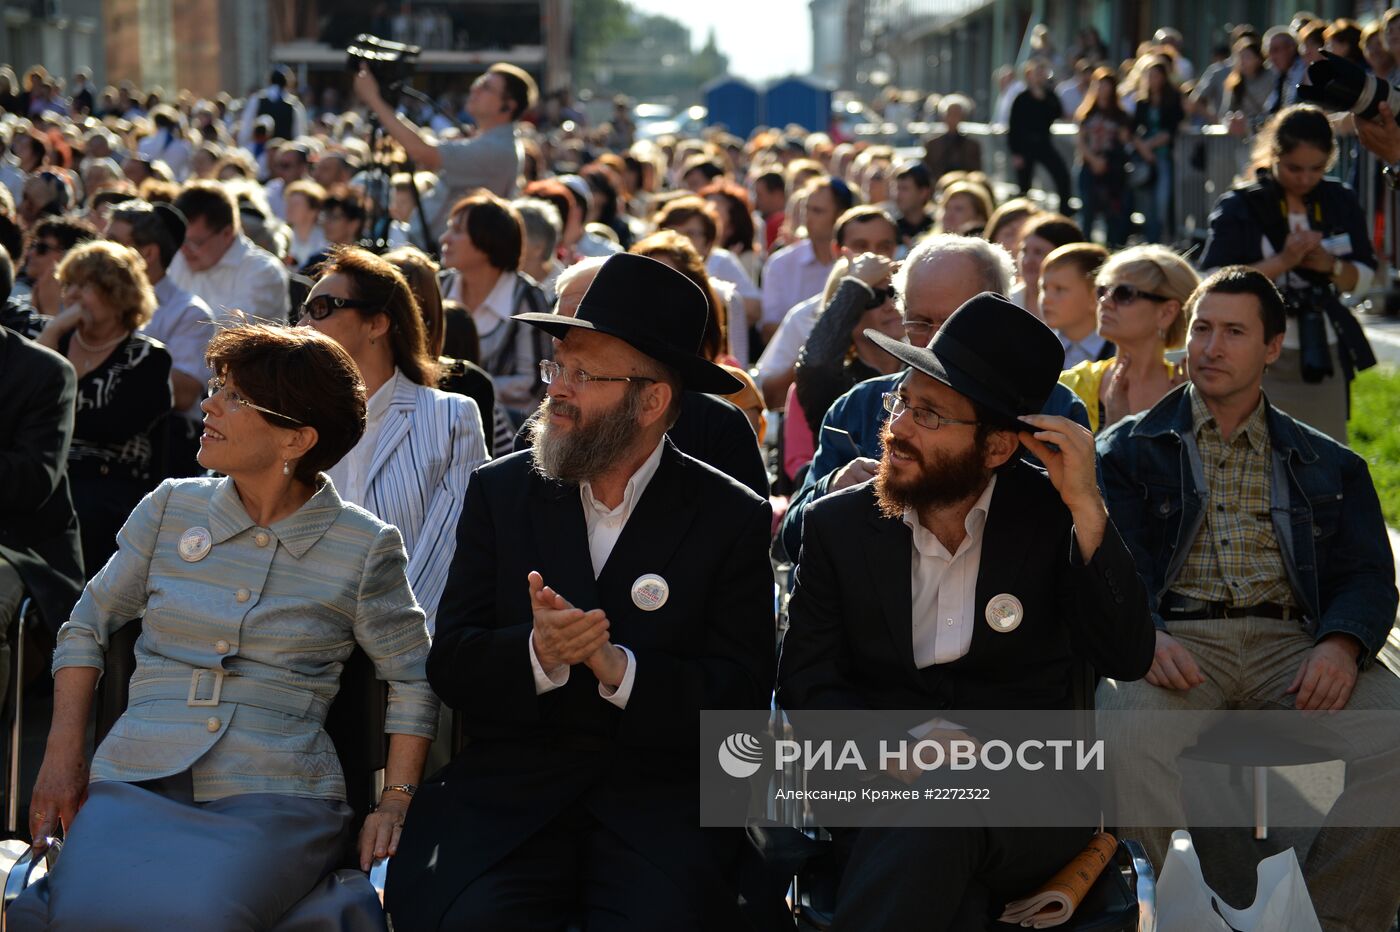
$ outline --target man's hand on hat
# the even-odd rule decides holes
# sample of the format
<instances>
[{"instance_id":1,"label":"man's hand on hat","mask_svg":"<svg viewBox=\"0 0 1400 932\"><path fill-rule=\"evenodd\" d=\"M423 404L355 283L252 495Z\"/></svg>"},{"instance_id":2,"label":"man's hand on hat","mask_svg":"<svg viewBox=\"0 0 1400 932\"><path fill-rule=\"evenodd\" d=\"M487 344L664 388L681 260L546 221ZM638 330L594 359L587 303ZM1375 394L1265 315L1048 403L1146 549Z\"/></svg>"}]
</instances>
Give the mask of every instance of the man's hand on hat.
<instances>
[{"instance_id":1,"label":"man's hand on hat","mask_svg":"<svg viewBox=\"0 0 1400 932\"><path fill-rule=\"evenodd\" d=\"M1097 485L1095 445L1093 435L1084 427L1067 418L1041 414L1023 416L1019 419L1038 428L1034 433L1022 430L1019 434L1020 441L1042 462L1054 487L1071 513L1082 558L1086 562L1091 560L1103 538L1107 523L1107 511Z\"/></svg>"},{"instance_id":2,"label":"man's hand on hat","mask_svg":"<svg viewBox=\"0 0 1400 932\"><path fill-rule=\"evenodd\" d=\"M573 606L559 594L545 585L540 573L532 571L528 577L533 617L532 641L536 656L542 668L548 671L563 665L571 666L585 661L609 643L609 623L605 613L599 609L586 612Z\"/></svg>"},{"instance_id":3,"label":"man's hand on hat","mask_svg":"<svg viewBox=\"0 0 1400 932\"><path fill-rule=\"evenodd\" d=\"M872 288L881 285L889 280L897 267L893 261L881 255L867 252L852 259L848 271L848 275L856 278Z\"/></svg>"}]
</instances>

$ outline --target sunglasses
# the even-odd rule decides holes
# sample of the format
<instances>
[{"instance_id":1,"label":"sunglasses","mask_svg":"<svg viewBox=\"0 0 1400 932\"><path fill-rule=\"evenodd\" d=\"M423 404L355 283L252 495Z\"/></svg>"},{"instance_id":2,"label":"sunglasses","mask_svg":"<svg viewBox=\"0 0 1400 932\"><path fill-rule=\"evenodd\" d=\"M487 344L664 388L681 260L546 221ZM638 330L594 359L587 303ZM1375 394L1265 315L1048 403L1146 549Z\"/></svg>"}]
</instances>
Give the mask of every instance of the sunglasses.
<instances>
[{"instance_id":1,"label":"sunglasses","mask_svg":"<svg viewBox=\"0 0 1400 932\"><path fill-rule=\"evenodd\" d=\"M1111 288L1103 285L1097 286L1096 291L1097 299L1102 302L1110 298L1114 304L1130 304L1139 299L1144 299L1158 303L1169 301L1168 297L1139 289L1129 284L1118 284Z\"/></svg>"},{"instance_id":2,"label":"sunglasses","mask_svg":"<svg viewBox=\"0 0 1400 932\"><path fill-rule=\"evenodd\" d=\"M378 303L364 300L331 296L322 294L309 299L300 306L298 320L302 321L308 319L319 321L324 319L340 309L349 308L366 309L379 307Z\"/></svg>"},{"instance_id":3,"label":"sunglasses","mask_svg":"<svg viewBox=\"0 0 1400 932\"><path fill-rule=\"evenodd\" d=\"M897 291L891 286L889 287L872 287L872 296L867 300L866 309L872 309L881 306L886 302L895 298Z\"/></svg>"}]
</instances>

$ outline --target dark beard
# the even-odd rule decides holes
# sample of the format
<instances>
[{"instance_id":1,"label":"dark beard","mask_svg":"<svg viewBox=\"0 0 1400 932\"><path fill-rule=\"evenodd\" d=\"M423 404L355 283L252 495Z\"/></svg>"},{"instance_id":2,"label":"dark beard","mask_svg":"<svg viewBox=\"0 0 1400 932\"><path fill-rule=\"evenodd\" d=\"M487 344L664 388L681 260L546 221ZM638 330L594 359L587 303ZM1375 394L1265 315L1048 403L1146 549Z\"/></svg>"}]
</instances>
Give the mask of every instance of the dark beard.
<instances>
[{"instance_id":1,"label":"dark beard","mask_svg":"<svg viewBox=\"0 0 1400 932\"><path fill-rule=\"evenodd\" d=\"M880 436L884 450L874 483L874 488L881 513L886 517L901 518L907 509L918 513L924 510L945 507L981 493L992 476L992 470L985 466L986 439L979 431L972 448L960 455L940 455L929 461L918 450L896 438L886 427ZM911 458L918 467L918 475L911 479L895 478L891 471L890 456L891 448Z\"/></svg>"},{"instance_id":2,"label":"dark beard","mask_svg":"<svg viewBox=\"0 0 1400 932\"><path fill-rule=\"evenodd\" d=\"M529 433L535 469L543 476L560 481L579 483L594 480L616 465L629 452L639 433L638 418L641 408L641 392L629 383L625 396L613 408L584 421L577 406L546 397L530 424ZM551 413L573 418L575 426L566 432L552 429L549 420Z\"/></svg>"}]
</instances>

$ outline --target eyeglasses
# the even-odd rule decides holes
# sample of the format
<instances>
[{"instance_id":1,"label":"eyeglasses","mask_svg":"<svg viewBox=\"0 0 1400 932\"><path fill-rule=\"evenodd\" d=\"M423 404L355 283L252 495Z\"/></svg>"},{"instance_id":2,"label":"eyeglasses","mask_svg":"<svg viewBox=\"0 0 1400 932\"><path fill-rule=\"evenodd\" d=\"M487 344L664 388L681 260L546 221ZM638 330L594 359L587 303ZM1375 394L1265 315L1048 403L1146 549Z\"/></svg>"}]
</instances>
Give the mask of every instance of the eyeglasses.
<instances>
[{"instance_id":1,"label":"eyeglasses","mask_svg":"<svg viewBox=\"0 0 1400 932\"><path fill-rule=\"evenodd\" d=\"M183 242L183 247L197 252L201 250L212 241L223 235L231 229L231 227L227 227L211 233L202 239L197 240L187 235Z\"/></svg>"},{"instance_id":2,"label":"eyeglasses","mask_svg":"<svg viewBox=\"0 0 1400 932\"><path fill-rule=\"evenodd\" d=\"M593 382L656 383L656 379L638 376L601 376L593 375L579 369L570 369L553 360L542 360L539 364L539 371L542 382L547 385L553 384L557 381L561 384L569 384L580 386Z\"/></svg>"},{"instance_id":3,"label":"eyeglasses","mask_svg":"<svg viewBox=\"0 0 1400 932\"><path fill-rule=\"evenodd\" d=\"M303 426L305 422L251 402L235 390L226 388L226 381L220 377L214 377L209 379L207 384L210 398L214 398L222 394L224 400L231 405L248 408Z\"/></svg>"},{"instance_id":4,"label":"eyeglasses","mask_svg":"<svg viewBox=\"0 0 1400 932\"><path fill-rule=\"evenodd\" d=\"M366 309L379 307L379 303L365 300L340 297L323 294L309 299L300 306L298 314L298 322L308 319L319 321L328 317L337 310L348 308Z\"/></svg>"},{"instance_id":5,"label":"eyeglasses","mask_svg":"<svg viewBox=\"0 0 1400 932\"><path fill-rule=\"evenodd\" d=\"M935 325L928 321L916 320L906 320L901 324L912 345L926 346L936 329Z\"/></svg>"},{"instance_id":6,"label":"eyeglasses","mask_svg":"<svg viewBox=\"0 0 1400 932\"><path fill-rule=\"evenodd\" d=\"M1140 298L1159 303L1165 302L1172 299L1165 296L1141 290L1130 284L1119 284L1111 287L1101 285L1096 288L1097 301L1103 302L1106 298L1111 299L1114 304L1128 304L1132 303Z\"/></svg>"},{"instance_id":7,"label":"eyeglasses","mask_svg":"<svg viewBox=\"0 0 1400 932\"><path fill-rule=\"evenodd\" d=\"M908 405L898 393L884 393L882 397L884 409L895 418L908 411L916 425L931 430L937 430L944 424L975 426L980 422L973 420L966 420L943 417L932 409Z\"/></svg>"},{"instance_id":8,"label":"eyeglasses","mask_svg":"<svg viewBox=\"0 0 1400 932\"><path fill-rule=\"evenodd\" d=\"M896 297L896 290L891 286L889 287L871 287L872 295L866 302L866 309L873 309Z\"/></svg>"}]
</instances>

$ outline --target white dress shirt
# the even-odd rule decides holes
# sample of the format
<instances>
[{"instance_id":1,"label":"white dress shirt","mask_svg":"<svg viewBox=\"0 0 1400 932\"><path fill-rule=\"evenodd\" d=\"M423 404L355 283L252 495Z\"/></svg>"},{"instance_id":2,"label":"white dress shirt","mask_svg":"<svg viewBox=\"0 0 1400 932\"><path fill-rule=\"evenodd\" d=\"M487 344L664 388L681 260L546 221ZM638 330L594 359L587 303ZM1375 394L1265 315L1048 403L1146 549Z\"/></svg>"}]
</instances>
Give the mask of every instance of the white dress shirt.
<instances>
[{"instance_id":1,"label":"white dress shirt","mask_svg":"<svg viewBox=\"0 0 1400 932\"><path fill-rule=\"evenodd\" d=\"M204 360L208 344L215 334L214 315L206 303L196 295L179 287L167 274L153 288L158 304L151 320L141 328L141 332L164 343L171 356L173 368L184 373L203 385L212 374ZM203 420L202 397L191 404L189 409L180 413L192 420Z\"/></svg>"},{"instance_id":2,"label":"white dress shirt","mask_svg":"<svg viewBox=\"0 0 1400 932\"><path fill-rule=\"evenodd\" d=\"M906 510L902 519L912 530L911 569L912 641L915 664L919 669L956 660L968 652L978 613L976 591L984 529L996 481L993 477L965 519L966 536L952 555L932 532L923 527L914 511Z\"/></svg>"},{"instance_id":3,"label":"white dress shirt","mask_svg":"<svg viewBox=\"0 0 1400 932\"><path fill-rule=\"evenodd\" d=\"M210 307L219 323L241 323L238 312L265 323L284 324L288 322L289 298L287 269L276 257L255 245L246 235L239 233L222 258L212 267L199 271L191 270L182 252L176 255L167 273L176 284L202 298Z\"/></svg>"},{"instance_id":4,"label":"white dress shirt","mask_svg":"<svg viewBox=\"0 0 1400 932\"><path fill-rule=\"evenodd\" d=\"M760 387L764 381L794 367L802 348L809 337L821 309L820 293L795 305L785 316L757 362L757 381Z\"/></svg>"},{"instance_id":5,"label":"white dress shirt","mask_svg":"<svg viewBox=\"0 0 1400 932\"><path fill-rule=\"evenodd\" d=\"M396 367L393 375L370 396L367 403L365 430L356 445L337 463L325 471L330 477L342 499L347 502L362 503L366 501L370 466L377 445L379 429L390 403L394 397L402 375Z\"/></svg>"},{"instance_id":6,"label":"white dress shirt","mask_svg":"<svg viewBox=\"0 0 1400 932\"><path fill-rule=\"evenodd\" d=\"M658 469L665 443L664 437L647 459L628 480L622 500L617 507L610 509L593 496L590 482L579 485L587 531L590 556L595 578L599 576L639 500ZM544 670L535 651L532 636L528 642L537 695L559 688L567 683L571 667L560 665L548 671ZM626 656L626 669L619 685L614 690L599 683L599 695L617 707L625 709L635 680L635 655L625 646L618 645Z\"/></svg>"},{"instance_id":7,"label":"white dress shirt","mask_svg":"<svg viewBox=\"0 0 1400 932\"><path fill-rule=\"evenodd\" d=\"M480 338L484 338L488 336L509 319L514 313L514 294L516 275L502 271L489 294L476 307L468 307L463 295L464 276L457 275L452 290L451 299L467 308L473 320Z\"/></svg>"},{"instance_id":8,"label":"white dress shirt","mask_svg":"<svg viewBox=\"0 0 1400 932\"><path fill-rule=\"evenodd\" d=\"M778 325L794 305L823 292L832 263L823 264L819 261L810 240L804 239L770 256L763 274L761 323Z\"/></svg>"}]
</instances>

